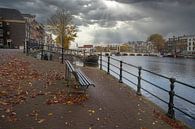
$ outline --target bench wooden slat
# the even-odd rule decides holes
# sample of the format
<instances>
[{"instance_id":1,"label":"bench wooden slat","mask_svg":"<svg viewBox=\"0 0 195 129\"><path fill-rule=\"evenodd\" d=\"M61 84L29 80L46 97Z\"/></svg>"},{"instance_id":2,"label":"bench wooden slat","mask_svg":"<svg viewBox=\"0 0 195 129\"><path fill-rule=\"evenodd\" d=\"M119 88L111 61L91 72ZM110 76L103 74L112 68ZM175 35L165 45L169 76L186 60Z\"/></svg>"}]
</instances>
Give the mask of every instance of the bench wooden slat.
<instances>
[{"instance_id":1,"label":"bench wooden slat","mask_svg":"<svg viewBox=\"0 0 195 129\"><path fill-rule=\"evenodd\" d=\"M65 61L66 65L67 63L68 68L70 71L71 72L75 71L74 67L73 67L69 61Z\"/></svg>"},{"instance_id":2,"label":"bench wooden slat","mask_svg":"<svg viewBox=\"0 0 195 129\"><path fill-rule=\"evenodd\" d=\"M88 78L80 69L75 69L70 62L71 61L65 60L66 66L67 66L67 70L71 73L72 73L82 89L84 88L85 89L89 87L90 85L95 87L95 86Z\"/></svg>"},{"instance_id":3,"label":"bench wooden slat","mask_svg":"<svg viewBox=\"0 0 195 129\"><path fill-rule=\"evenodd\" d=\"M82 80L84 83L84 84L88 85L89 83L80 72L81 71L77 71L77 72L79 76L81 81Z\"/></svg>"},{"instance_id":4,"label":"bench wooden slat","mask_svg":"<svg viewBox=\"0 0 195 129\"><path fill-rule=\"evenodd\" d=\"M88 78L79 70L77 70L78 73L82 79L83 80L85 81L85 84L90 85L92 83L90 83Z\"/></svg>"}]
</instances>

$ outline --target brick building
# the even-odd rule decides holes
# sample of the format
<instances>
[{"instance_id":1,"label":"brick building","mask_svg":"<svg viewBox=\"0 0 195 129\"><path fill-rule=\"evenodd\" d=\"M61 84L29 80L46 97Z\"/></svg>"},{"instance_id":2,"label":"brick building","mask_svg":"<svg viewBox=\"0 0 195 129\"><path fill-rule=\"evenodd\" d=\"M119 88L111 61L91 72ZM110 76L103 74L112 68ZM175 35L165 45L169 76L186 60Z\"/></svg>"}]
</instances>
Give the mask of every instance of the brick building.
<instances>
[{"instance_id":1,"label":"brick building","mask_svg":"<svg viewBox=\"0 0 195 129\"><path fill-rule=\"evenodd\" d=\"M26 29L26 34L25 38L26 36L25 40L28 41L33 44L34 43L44 43L45 41L45 33L44 26L40 23L37 22L35 18L37 17L35 15L27 14L22 14L26 22L25 31Z\"/></svg>"},{"instance_id":2,"label":"brick building","mask_svg":"<svg viewBox=\"0 0 195 129\"><path fill-rule=\"evenodd\" d=\"M0 8L0 48L19 48L19 46L23 46L23 44L25 40L25 21L21 13L17 10L16 9Z\"/></svg>"}]
</instances>

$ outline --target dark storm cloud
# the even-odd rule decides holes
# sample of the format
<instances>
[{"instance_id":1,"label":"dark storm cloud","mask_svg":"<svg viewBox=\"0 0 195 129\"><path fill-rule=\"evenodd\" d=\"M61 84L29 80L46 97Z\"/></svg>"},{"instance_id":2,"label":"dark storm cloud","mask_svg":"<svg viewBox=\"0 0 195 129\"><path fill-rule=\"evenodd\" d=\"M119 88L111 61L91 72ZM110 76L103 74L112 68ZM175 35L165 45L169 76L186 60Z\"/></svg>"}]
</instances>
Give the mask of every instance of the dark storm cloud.
<instances>
[{"instance_id":1,"label":"dark storm cloud","mask_svg":"<svg viewBox=\"0 0 195 129\"><path fill-rule=\"evenodd\" d=\"M155 2L153 3L162 2L176 2L180 3L187 4L193 3L194 0L109 0L112 1L116 1L122 3L143 3L144 2L148 3Z\"/></svg>"},{"instance_id":2,"label":"dark storm cloud","mask_svg":"<svg viewBox=\"0 0 195 129\"><path fill-rule=\"evenodd\" d=\"M27 0L29 1L23 0L6 0L8 1L1 2L0 8L1 7L15 8L19 10L23 13L30 13L35 14L38 16L38 20L42 22L46 22L46 19L55 12L57 8L62 8L66 10L68 10L74 15L78 15L78 13L86 12L85 8L84 10L84 5L87 5L91 3L90 1L84 0L60 0L56 1L52 0Z\"/></svg>"},{"instance_id":3,"label":"dark storm cloud","mask_svg":"<svg viewBox=\"0 0 195 129\"><path fill-rule=\"evenodd\" d=\"M85 26L86 29L93 30L91 27L94 27L91 25L96 25L99 27L93 29L97 33L87 33L94 37L94 42L121 42L131 40L145 40L150 34L155 33L160 33L165 36L169 35L186 34L195 34L194 25L195 27L195 0L5 0L0 2L0 7L15 8L19 10L23 13L29 13L37 15L37 20L41 22L46 23L47 19L55 12L57 8L62 8L68 10L73 14L74 18L74 23L80 26ZM115 4L118 4L122 6L121 8L112 8L105 4L105 1L115 1ZM80 30L79 32L85 33L86 30ZM119 26L118 22L125 23L120 25ZM112 29L117 27L119 28L117 30ZM95 30L99 28L101 30Z\"/></svg>"}]
</instances>

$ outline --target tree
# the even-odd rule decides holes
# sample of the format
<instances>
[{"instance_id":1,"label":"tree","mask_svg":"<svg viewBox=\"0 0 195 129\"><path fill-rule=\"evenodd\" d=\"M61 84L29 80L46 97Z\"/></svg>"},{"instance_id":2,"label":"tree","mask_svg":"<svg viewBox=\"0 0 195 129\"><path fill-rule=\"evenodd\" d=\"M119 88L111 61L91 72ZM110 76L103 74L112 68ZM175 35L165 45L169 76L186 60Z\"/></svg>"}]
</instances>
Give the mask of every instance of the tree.
<instances>
[{"instance_id":1,"label":"tree","mask_svg":"<svg viewBox=\"0 0 195 129\"><path fill-rule=\"evenodd\" d=\"M72 16L69 11L66 11L62 9L63 10L57 10L55 14L51 16L48 20L48 25L50 26L50 30L55 34L57 35L57 40L56 38L57 43L61 44L65 49L68 49L70 45L70 42L73 41L74 41L77 36L77 30L75 25L73 25L72 18Z\"/></svg>"},{"instance_id":2,"label":"tree","mask_svg":"<svg viewBox=\"0 0 195 129\"><path fill-rule=\"evenodd\" d=\"M129 52L130 50L130 46L128 44L124 44L120 46L120 52Z\"/></svg>"},{"instance_id":3,"label":"tree","mask_svg":"<svg viewBox=\"0 0 195 129\"><path fill-rule=\"evenodd\" d=\"M147 40L147 41L151 41L156 48L158 52L162 52L165 46L165 40L164 40L162 35L158 34L153 34L149 36Z\"/></svg>"}]
</instances>

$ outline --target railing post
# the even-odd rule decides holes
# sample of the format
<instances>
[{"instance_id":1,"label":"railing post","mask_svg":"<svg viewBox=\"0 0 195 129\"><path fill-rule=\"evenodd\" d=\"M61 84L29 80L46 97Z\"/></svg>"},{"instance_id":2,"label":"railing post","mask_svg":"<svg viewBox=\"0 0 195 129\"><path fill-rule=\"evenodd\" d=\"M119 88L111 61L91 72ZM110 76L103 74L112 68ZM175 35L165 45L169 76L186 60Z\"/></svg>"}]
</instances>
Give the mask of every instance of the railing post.
<instances>
[{"instance_id":1,"label":"railing post","mask_svg":"<svg viewBox=\"0 0 195 129\"><path fill-rule=\"evenodd\" d=\"M170 86L169 97L168 112L167 114L170 118L175 119L174 103L173 100L174 102L174 94L175 96L174 88L174 84L176 80L175 78L170 78Z\"/></svg>"},{"instance_id":2,"label":"railing post","mask_svg":"<svg viewBox=\"0 0 195 129\"><path fill-rule=\"evenodd\" d=\"M122 83L122 66L123 62L121 60L120 62L120 73L119 78L119 82Z\"/></svg>"},{"instance_id":3,"label":"railing post","mask_svg":"<svg viewBox=\"0 0 195 129\"><path fill-rule=\"evenodd\" d=\"M29 42L27 40L26 45L26 54L28 57L29 53Z\"/></svg>"},{"instance_id":4,"label":"railing post","mask_svg":"<svg viewBox=\"0 0 195 129\"><path fill-rule=\"evenodd\" d=\"M86 63L85 64L86 56L86 51L84 49L84 52L83 57L84 55L83 60L83 67L85 67Z\"/></svg>"},{"instance_id":5,"label":"railing post","mask_svg":"<svg viewBox=\"0 0 195 129\"><path fill-rule=\"evenodd\" d=\"M26 45L25 47L26 42L25 44L26 41L24 41L23 53L25 53L25 52L26 47L25 49Z\"/></svg>"},{"instance_id":6,"label":"railing post","mask_svg":"<svg viewBox=\"0 0 195 129\"><path fill-rule=\"evenodd\" d=\"M42 61L44 59L43 54L44 49L43 51L44 48L44 45L42 43L41 48L41 59Z\"/></svg>"},{"instance_id":7,"label":"railing post","mask_svg":"<svg viewBox=\"0 0 195 129\"><path fill-rule=\"evenodd\" d=\"M141 73L142 67L138 67L138 77L136 78L138 78L137 91L137 95L141 95Z\"/></svg>"},{"instance_id":8,"label":"railing post","mask_svg":"<svg viewBox=\"0 0 195 129\"><path fill-rule=\"evenodd\" d=\"M61 60L62 65L64 61L64 48L62 46L62 48L61 58L62 56Z\"/></svg>"},{"instance_id":9,"label":"railing post","mask_svg":"<svg viewBox=\"0 0 195 129\"><path fill-rule=\"evenodd\" d=\"M100 70L102 70L102 52L100 55Z\"/></svg>"},{"instance_id":10,"label":"railing post","mask_svg":"<svg viewBox=\"0 0 195 129\"><path fill-rule=\"evenodd\" d=\"M110 56L108 56L107 69L107 74L110 74Z\"/></svg>"}]
</instances>

